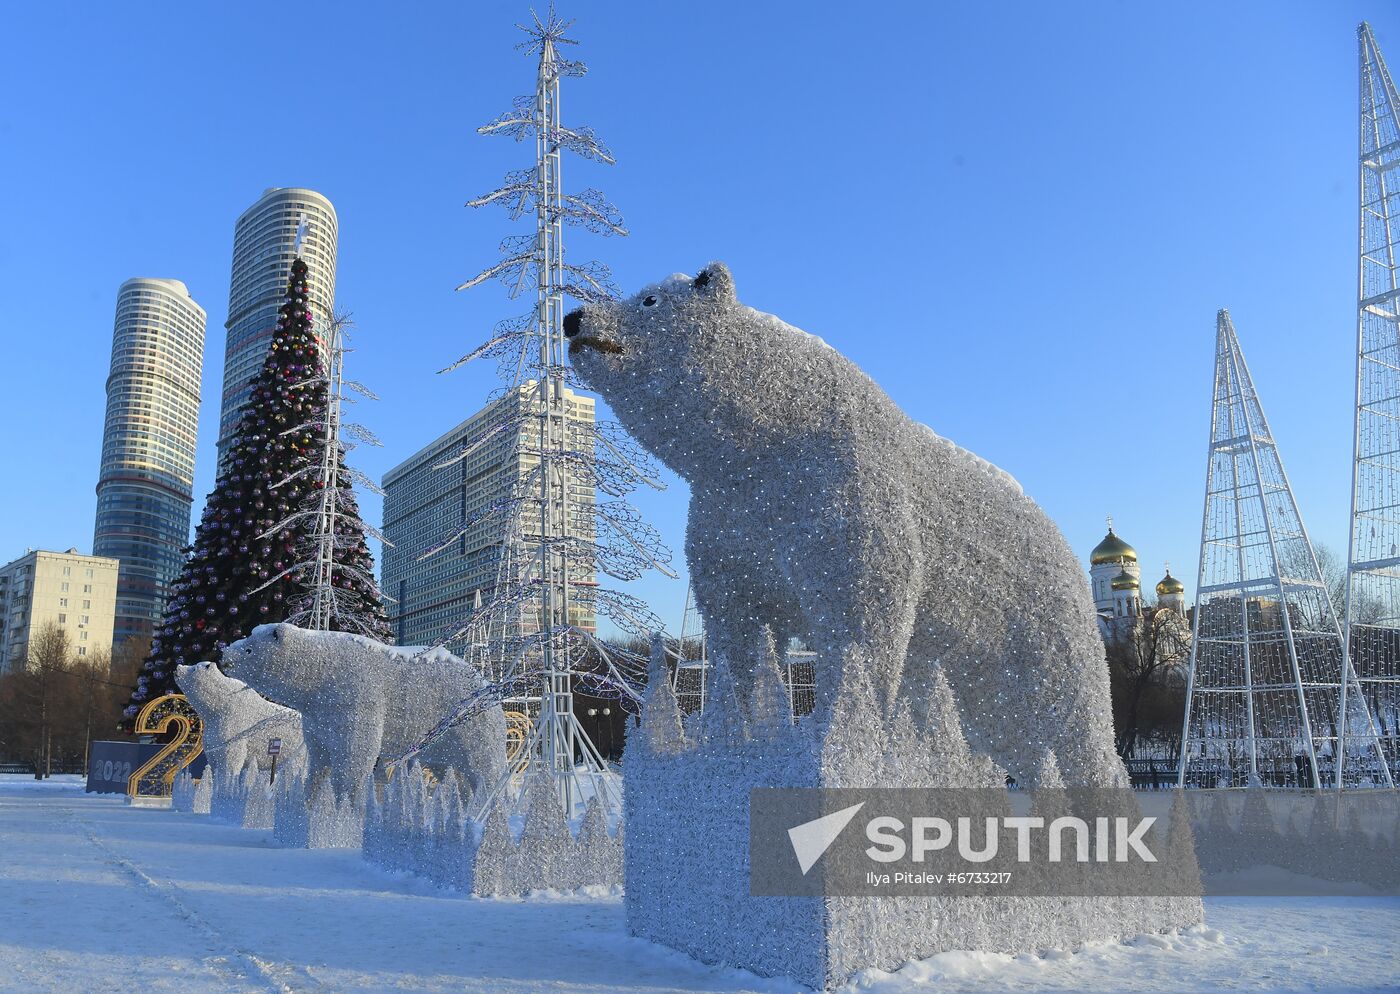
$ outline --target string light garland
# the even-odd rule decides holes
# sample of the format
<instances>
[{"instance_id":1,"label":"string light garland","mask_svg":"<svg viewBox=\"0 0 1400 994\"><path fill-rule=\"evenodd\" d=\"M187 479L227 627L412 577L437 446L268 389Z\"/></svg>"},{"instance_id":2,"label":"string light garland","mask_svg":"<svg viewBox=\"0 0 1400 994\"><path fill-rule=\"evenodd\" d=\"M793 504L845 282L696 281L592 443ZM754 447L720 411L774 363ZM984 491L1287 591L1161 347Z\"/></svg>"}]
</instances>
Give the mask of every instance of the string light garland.
<instances>
[{"instance_id":1,"label":"string light garland","mask_svg":"<svg viewBox=\"0 0 1400 994\"><path fill-rule=\"evenodd\" d=\"M1346 665L1344 636L1228 311L1217 314L1212 414L1197 592L1178 778L1179 786L1214 787L1268 786L1313 789L1336 784L1339 764L1350 767L1351 785L1393 786L1384 751L1355 673ZM1337 763L1345 739L1348 763Z\"/></svg>"}]
</instances>

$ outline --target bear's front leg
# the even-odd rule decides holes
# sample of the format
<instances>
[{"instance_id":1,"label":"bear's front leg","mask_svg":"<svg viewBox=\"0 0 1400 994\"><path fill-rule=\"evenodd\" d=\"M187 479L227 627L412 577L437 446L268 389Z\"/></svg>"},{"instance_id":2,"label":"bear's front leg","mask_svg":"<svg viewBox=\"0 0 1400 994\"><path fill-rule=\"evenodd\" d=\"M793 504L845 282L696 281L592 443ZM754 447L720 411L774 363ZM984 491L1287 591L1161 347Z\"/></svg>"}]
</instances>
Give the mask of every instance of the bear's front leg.
<instances>
[{"instance_id":1,"label":"bear's front leg","mask_svg":"<svg viewBox=\"0 0 1400 994\"><path fill-rule=\"evenodd\" d=\"M248 748L246 738L241 738L227 744L223 750L222 763L227 764L227 768L237 773L241 772L247 760L248 754Z\"/></svg>"},{"instance_id":2,"label":"bear's front leg","mask_svg":"<svg viewBox=\"0 0 1400 994\"><path fill-rule=\"evenodd\" d=\"M484 710L449 733L453 743L451 763L457 771L464 796L469 799L476 796L478 802L504 779L506 770L505 758L506 728L503 713L497 708Z\"/></svg>"},{"instance_id":3,"label":"bear's front leg","mask_svg":"<svg viewBox=\"0 0 1400 994\"><path fill-rule=\"evenodd\" d=\"M747 711L751 700L754 674L762 661L764 644L763 631L765 625L772 625L772 620L759 599L727 587L722 578L704 579L698 572L692 578L696 602L704 622L707 655L712 662L722 659L733 677L740 707Z\"/></svg>"},{"instance_id":4,"label":"bear's front leg","mask_svg":"<svg viewBox=\"0 0 1400 994\"><path fill-rule=\"evenodd\" d=\"M878 712L890 718L916 621L923 576L922 549L911 521L902 514L875 515L844 532L836 532L824 547L812 549L808 558L793 561L807 629L817 655L815 696L818 713L826 715L838 697L856 681L875 694ZM857 681L848 666L861 666L865 671Z\"/></svg>"},{"instance_id":5,"label":"bear's front leg","mask_svg":"<svg viewBox=\"0 0 1400 994\"><path fill-rule=\"evenodd\" d=\"M383 737L382 711L378 716L361 713L344 716L349 726L342 729L339 746L333 752L334 759L321 773L329 779L338 800L352 799L357 807L365 803L364 785L378 761Z\"/></svg>"},{"instance_id":6,"label":"bear's front leg","mask_svg":"<svg viewBox=\"0 0 1400 994\"><path fill-rule=\"evenodd\" d=\"M763 630L766 625L776 631L788 631L787 617L774 604L793 600L785 578L779 575L769 550L753 530L753 519L741 509L734 508L723 494L717 497L697 491L693 497L686 537L686 551L696 603L704 623L707 653L712 660L722 659L734 678L740 706L748 710L754 673L763 659Z\"/></svg>"}]
</instances>

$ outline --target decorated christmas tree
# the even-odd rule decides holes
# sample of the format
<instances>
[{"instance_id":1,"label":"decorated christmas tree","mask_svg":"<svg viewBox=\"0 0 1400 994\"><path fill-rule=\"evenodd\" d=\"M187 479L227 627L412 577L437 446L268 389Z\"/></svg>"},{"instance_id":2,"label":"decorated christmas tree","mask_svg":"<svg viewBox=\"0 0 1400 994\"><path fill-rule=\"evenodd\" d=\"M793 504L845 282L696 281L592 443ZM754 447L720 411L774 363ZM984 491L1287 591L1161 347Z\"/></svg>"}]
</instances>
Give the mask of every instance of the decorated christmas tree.
<instances>
[{"instance_id":1,"label":"decorated christmas tree","mask_svg":"<svg viewBox=\"0 0 1400 994\"><path fill-rule=\"evenodd\" d=\"M300 567L323 538L325 519L310 509L322 505L323 457L329 445L336 468L335 567L331 574L341 611L327 625L388 639L381 598L373 579L373 558L367 547L340 441L328 411L329 379L325 344L318 335L308 301L308 265L299 257L293 263L288 288L263 367L251 384L250 399L230 440L226 462L206 505L187 559L121 721L127 730L140 708L149 700L178 690L173 678L176 665L208 660L219 662L225 646L249 634L256 625L305 618L318 578Z\"/></svg>"}]
</instances>

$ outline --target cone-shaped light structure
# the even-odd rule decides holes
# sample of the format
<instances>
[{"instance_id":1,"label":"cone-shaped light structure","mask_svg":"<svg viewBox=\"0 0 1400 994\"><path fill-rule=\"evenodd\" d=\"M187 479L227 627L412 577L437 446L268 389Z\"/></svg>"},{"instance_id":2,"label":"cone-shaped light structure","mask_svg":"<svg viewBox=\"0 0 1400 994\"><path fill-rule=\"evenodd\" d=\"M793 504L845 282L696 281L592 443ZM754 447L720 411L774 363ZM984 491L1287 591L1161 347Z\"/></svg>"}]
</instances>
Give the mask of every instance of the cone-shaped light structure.
<instances>
[{"instance_id":1,"label":"cone-shaped light structure","mask_svg":"<svg viewBox=\"0 0 1400 994\"><path fill-rule=\"evenodd\" d=\"M1358 29L1360 57L1359 228L1360 241L1353 491L1345 620L1347 658L1357 680L1344 682L1341 707L1348 720L1342 723L1342 773L1336 784L1392 783L1390 769L1400 762L1400 303L1400 281L1397 277L1397 243L1400 233L1400 97L1367 23ZM1388 761L1377 770L1372 749L1377 741ZM1350 699L1354 687L1360 700Z\"/></svg>"},{"instance_id":2,"label":"cone-shaped light structure","mask_svg":"<svg viewBox=\"0 0 1400 994\"><path fill-rule=\"evenodd\" d=\"M1338 705L1342 681L1343 635L1227 311L1218 313L1213 406L1193 640L1179 782L1199 786L1244 786L1252 783L1313 789L1332 779L1338 736Z\"/></svg>"}]
</instances>

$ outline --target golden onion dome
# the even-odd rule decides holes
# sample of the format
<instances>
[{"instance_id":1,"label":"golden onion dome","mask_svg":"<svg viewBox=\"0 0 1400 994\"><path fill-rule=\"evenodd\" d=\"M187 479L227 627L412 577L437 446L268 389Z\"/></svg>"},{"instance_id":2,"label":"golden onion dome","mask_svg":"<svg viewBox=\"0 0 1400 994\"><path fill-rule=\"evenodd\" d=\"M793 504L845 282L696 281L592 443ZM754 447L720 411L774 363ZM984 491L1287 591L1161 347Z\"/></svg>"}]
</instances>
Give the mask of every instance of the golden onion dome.
<instances>
[{"instance_id":1,"label":"golden onion dome","mask_svg":"<svg viewBox=\"0 0 1400 994\"><path fill-rule=\"evenodd\" d=\"M1137 562L1137 554L1133 548L1116 535L1110 527L1107 535L1091 552L1091 565L1100 565L1114 562L1125 561Z\"/></svg>"},{"instance_id":2,"label":"golden onion dome","mask_svg":"<svg viewBox=\"0 0 1400 994\"><path fill-rule=\"evenodd\" d=\"M1156 585L1155 591L1159 597L1171 595L1179 595L1184 594L1185 590L1184 584L1170 573L1170 569L1168 568L1164 577Z\"/></svg>"},{"instance_id":3,"label":"golden onion dome","mask_svg":"<svg viewBox=\"0 0 1400 994\"><path fill-rule=\"evenodd\" d=\"M1112 579L1111 583L1111 587L1114 591L1139 589L1140 585L1138 579L1124 570Z\"/></svg>"}]
</instances>

